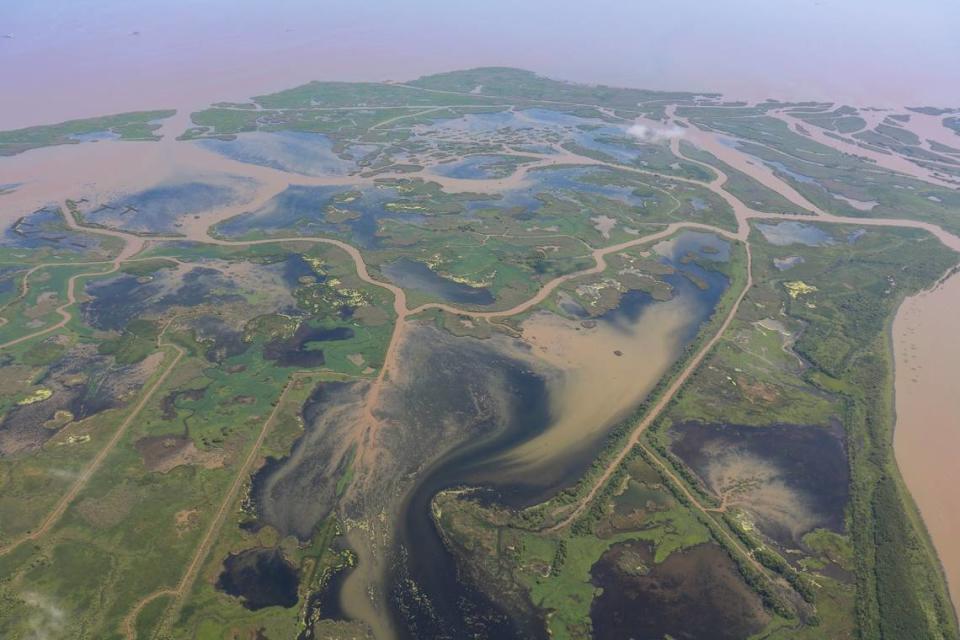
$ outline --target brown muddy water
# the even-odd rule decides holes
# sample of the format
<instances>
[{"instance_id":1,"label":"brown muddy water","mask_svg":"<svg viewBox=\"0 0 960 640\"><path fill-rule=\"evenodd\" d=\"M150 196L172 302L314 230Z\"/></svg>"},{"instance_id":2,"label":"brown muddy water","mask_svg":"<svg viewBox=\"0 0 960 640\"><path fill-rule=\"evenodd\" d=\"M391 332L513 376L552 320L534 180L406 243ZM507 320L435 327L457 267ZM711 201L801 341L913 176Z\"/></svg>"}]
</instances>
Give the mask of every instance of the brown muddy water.
<instances>
[{"instance_id":1,"label":"brown muddy water","mask_svg":"<svg viewBox=\"0 0 960 640\"><path fill-rule=\"evenodd\" d=\"M728 253L730 247L717 236L687 231L654 247L668 255L663 260L679 271L662 278L672 287L672 298L657 302L647 293L632 291L622 296L618 307L587 323L545 312L533 314L522 324L522 339L530 348L530 354L563 372L549 382L552 421L548 429L491 461L491 475L499 485L517 483L530 487L532 477L541 487L554 489L566 482L588 463L612 427L637 407L674 363L712 312L728 284L726 276L691 263L682 265L681 258L689 253L704 256L707 247ZM694 285L688 275L696 277L704 288ZM528 495L519 502L530 500L533 496Z\"/></svg>"},{"instance_id":2,"label":"brown muddy water","mask_svg":"<svg viewBox=\"0 0 960 640\"><path fill-rule=\"evenodd\" d=\"M955 275L936 288L906 299L897 314L892 331L896 377L896 427L894 437L894 448L899 468L918 507L938 553L947 579L955 609L960 610L960 493L956 489L960 484L960 467L957 463L957 453L960 449L960 395L958 391L956 367L960 359L960 340L957 335L957 318L960 313L960 277Z\"/></svg>"},{"instance_id":3,"label":"brown muddy water","mask_svg":"<svg viewBox=\"0 0 960 640\"><path fill-rule=\"evenodd\" d=\"M219 0L198 3L185 0L88 0L81 2L34 0L30 2L5 2L0 9L0 55L4 68L5 104L0 113L0 127L9 128L134 109L201 106L217 100L238 100L316 79L351 80L407 79L422 74L483 65L518 65L572 80L673 90L724 91L743 98L828 99L858 104L955 104L960 102L954 63L960 56L956 35L960 14L955 2L886 2L880 9L866 0L827 4L788 0L774 4L678 0L655 15L656 28L637 32L652 19L646 3L608 2L598 9L567 1L520 3L498 0L481 3L385 3ZM704 65L704 52L723 52ZM890 47L906 38L910 47Z\"/></svg>"},{"instance_id":4,"label":"brown muddy water","mask_svg":"<svg viewBox=\"0 0 960 640\"><path fill-rule=\"evenodd\" d=\"M666 302L651 304L641 312L635 323L624 325L604 321L586 329L579 321L566 319L547 313L536 314L523 324L523 336L533 347L535 354L564 370L567 374L554 382L553 408L556 421L546 432L509 452L505 459L509 469L508 476L530 476L556 469L557 458L588 446L612 424L635 407L647 394L678 356L691 321L697 318L697 302L693 297L681 296Z\"/></svg>"},{"instance_id":5,"label":"brown muddy water","mask_svg":"<svg viewBox=\"0 0 960 640\"><path fill-rule=\"evenodd\" d=\"M528 637L490 599L458 578L456 567L434 528L429 503L439 490L471 481L476 467L497 451L508 448L545 428L548 420L546 379L550 374L546 367L538 366L510 339L456 338L431 327L411 326L400 352L404 365L386 382L377 414L382 420L376 461L370 471L358 463L353 489L340 500L335 487L354 458L343 448L353 424L360 418L369 387L368 383L326 383L318 387L303 409L304 432L286 457L271 460L255 475L250 494L256 517L244 526L253 530L268 524L280 532L306 541L333 508L343 518L350 547L358 554L359 564L338 579L339 594L329 593L310 606L335 606L344 616L371 624L378 637L464 637L468 633L485 637Z\"/></svg>"},{"instance_id":6,"label":"brown muddy water","mask_svg":"<svg viewBox=\"0 0 960 640\"><path fill-rule=\"evenodd\" d=\"M727 287L726 276L678 259L724 242L708 234L681 234L664 248L676 268L695 273L704 289L679 272L666 277L675 294L669 302L654 302L647 293L633 292L624 295L618 308L587 324L548 314L536 314L524 325L521 340L497 339L488 342L446 338L420 328L405 349L405 369L385 396L387 421L403 425L403 429L385 429L383 447L408 469L438 442L460 442L433 464L420 471L397 512L396 539L386 575L387 603L393 630L401 638L438 637L532 638L542 634L542 621L509 616L476 587L465 581L435 528L430 509L432 498L440 491L459 486L482 486L484 498L517 506L540 501L583 473L609 429L639 402L690 341ZM349 614L359 603L357 586L372 579L361 573L346 579L342 603ZM417 341L430 347L427 361L418 352ZM467 430L470 438L454 435ZM362 571L366 554L360 553Z\"/></svg>"},{"instance_id":7,"label":"brown muddy water","mask_svg":"<svg viewBox=\"0 0 960 640\"><path fill-rule=\"evenodd\" d=\"M384 391L382 448L393 461L380 465L360 501L368 511L379 495L383 495L394 540L382 551L386 572L379 576L352 576L346 580L342 603L348 614L363 614L363 599L356 587L382 588L386 597L382 611L389 612L391 634L401 638L532 638L538 628L510 618L499 606L462 576L435 528L430 507L434 495L447 488L475 483L484 475L487 461L544 430L549 424L549 393L545 381L553 376L549 369L532 361L514 341L507 339L482 340L449 337L432 328L416 327L403 347L404 368ZM366 558L368 570L378 562L373 554L360 553L365 545L356 544L362 566ZM397 497L399 487L410 487Z\"/></svg>"}]
</instances>

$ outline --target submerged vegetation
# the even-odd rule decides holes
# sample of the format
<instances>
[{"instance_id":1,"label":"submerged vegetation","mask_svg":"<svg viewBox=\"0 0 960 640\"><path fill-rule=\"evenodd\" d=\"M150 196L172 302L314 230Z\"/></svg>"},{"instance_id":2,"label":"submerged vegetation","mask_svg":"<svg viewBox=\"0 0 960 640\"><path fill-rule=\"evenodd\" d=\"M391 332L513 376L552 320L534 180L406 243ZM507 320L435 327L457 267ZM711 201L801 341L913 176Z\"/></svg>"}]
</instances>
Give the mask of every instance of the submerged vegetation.
<instances>
[{"instance_id":1,"label":"submerged vegetation","mask_svg":"<svg viewBox=\"0 0 960 640\"><path fill-rule=\"evenodd\" d=\"M417 637L938 638L960 638L938 558L892 458L892 372L888 328L903 298L933 285L957 264L956 237L918 221L957 230L951 154L927 147L896 118L871 128L853 106L721 103L717 96L567 84L513 69L487 68L429 76L407 84L320 82L199 111L171 151L193 145L231 169L94 198L67 193L59 205L23 213L0 239L0 629L2 637L251 638ZM157 139L158 121L174 112L143 112L0 133L0 155L96 139ZM899 174L817 140L806 127L914 162L918 175ZM680 138L693 126L750 158L743 165ZM247 175L278 177L270 189Z\"/></svg>"}]
</instances>

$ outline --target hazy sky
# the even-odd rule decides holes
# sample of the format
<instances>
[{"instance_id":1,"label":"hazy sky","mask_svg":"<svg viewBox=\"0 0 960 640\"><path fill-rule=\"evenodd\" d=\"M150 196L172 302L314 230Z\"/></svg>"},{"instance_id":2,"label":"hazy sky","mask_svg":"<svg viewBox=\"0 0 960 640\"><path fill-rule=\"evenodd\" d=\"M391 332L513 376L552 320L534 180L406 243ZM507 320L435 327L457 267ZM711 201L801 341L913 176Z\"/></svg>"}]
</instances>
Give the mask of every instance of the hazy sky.
<instances>
[{"instance_id":1,"label":"hazy sky","mask_svg":"<svg viewBox=\"0 0 960 640\"><path fill-rule=\"evenodd\" d=\"M0 36L0 67L4 95L0 107L0 127L5 128L137 108L198 107L208 102L275 90L312 79L408 79L426 73L483 65L519 66L564 79L662 89L716 90L734 97L834 99L862 104L932 104L960 106L960 3L955 0L591 0L485 0L478 2L435 0L0 0Z\"/></svg>"}]
</instances>

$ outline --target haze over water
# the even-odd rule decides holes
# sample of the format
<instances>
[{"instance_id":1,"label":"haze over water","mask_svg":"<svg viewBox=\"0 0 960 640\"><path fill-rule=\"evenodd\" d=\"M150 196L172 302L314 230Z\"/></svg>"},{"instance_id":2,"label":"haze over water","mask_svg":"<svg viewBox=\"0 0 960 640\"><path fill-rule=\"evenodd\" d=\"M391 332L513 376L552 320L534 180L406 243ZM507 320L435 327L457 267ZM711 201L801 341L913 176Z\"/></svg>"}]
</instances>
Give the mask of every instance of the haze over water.
<instances>
[{"instance_id":1,"label":"haze over water","mask_svg":"<svg viewBox=\"0 0 960 640\"><path fill-rule=\"evenodd\" d=\"M197 108L218 100L237 100L315 79L403 80L434 72L488 65L518 66L563 79L657 89L720 91L737 98L828 99L863 105L960 105L956 66L960 53L960 4L954 2L874 0L742 0L707 3L691 0L667 3L600 0L586 4L570 0L466 3L435 0L335 1L283 0L267 3L250 0L136 0L33 0L0 4L0 76L4 90L0 127L6 129L125 110L172 107Z\"/></svg>"}]
</instances>

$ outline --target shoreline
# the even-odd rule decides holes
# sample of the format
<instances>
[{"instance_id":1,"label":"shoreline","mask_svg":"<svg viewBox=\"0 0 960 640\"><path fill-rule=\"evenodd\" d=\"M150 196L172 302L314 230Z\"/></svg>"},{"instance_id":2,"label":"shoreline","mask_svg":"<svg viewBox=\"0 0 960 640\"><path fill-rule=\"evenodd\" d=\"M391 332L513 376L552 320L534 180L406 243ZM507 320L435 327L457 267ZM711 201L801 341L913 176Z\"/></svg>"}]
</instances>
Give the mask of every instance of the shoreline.
<instances>
[{"instance_id":1,"label":"shoreline","mask_svg":"<svg viewBox=\"0 0 960 640\"><path fill-rule=\"evenodd\" d=\"M949 383L936 383L951 378L942 376L960 355L960 346L951 334L951 311L960 311L960 277L951 272L929 289L903 299L889 329L894 385L892 403L894 414L892 449L902 481L946 582L955 613L960 611L960 495L942 489L956 482L960 474L951 455L960 448L960 397L950 392Z\"/></svg>"}]
</instances>

